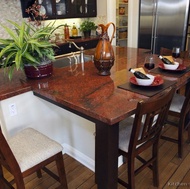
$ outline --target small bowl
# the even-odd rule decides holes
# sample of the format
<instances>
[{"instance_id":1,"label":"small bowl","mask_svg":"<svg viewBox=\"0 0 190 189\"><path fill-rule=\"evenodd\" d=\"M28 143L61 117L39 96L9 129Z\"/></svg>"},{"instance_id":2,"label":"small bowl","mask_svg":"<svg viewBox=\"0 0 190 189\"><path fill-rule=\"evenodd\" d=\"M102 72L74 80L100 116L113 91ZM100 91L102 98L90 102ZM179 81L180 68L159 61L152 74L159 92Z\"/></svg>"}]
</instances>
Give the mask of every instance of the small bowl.
<instances>
[{"instance_id":1,"label":"small bowl","mask_svg":"<svg viewBox=\"0 0 190 189\"><path fill-rule=\"evenodd\" d=\"M174 62L174 64L164 64L164 68L168 70L175 70L179 67L179 63L178 62Z\"/></svg>"},{"instance_id":2,"label":"small bowl","mask_svg":"<svg viewBox=\"0 0 190 189\"><path fill-rule=\"evenodd\" d=\"M142 79L136 78L137 84L141 86L148 86L152 84L154 80L155 76L149 74L145 74L151 79Z\"/></svg>"}]
</instances>

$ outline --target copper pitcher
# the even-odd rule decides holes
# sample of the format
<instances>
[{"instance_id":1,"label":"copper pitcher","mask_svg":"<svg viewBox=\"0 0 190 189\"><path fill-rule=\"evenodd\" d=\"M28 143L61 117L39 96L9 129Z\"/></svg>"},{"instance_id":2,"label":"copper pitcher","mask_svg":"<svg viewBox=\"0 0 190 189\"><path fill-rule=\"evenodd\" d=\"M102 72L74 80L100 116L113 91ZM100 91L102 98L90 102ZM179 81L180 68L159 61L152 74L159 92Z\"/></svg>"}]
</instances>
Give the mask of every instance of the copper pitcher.
<instances>
[{"instance_id":1,"label":"copper pitcher","mask_svg":"<svg viewBox=\"0 0 190 189\"><path fill-rule=\"evenodd\" d=\"M110 75L110 70L114 63L115 58L114 57L114 52L111 43L113 39L115 31L115 27L114 23L110 22L109 23L105 25L101 24L98 26L101 27L102 32L98 43L95 50L94 58L94 62L95 66L98 70L98 74L101 75L105 76ZM107 31L110 25L113 25L113 32L111 38L110 40Z\"/></svg>"}]
</instances>

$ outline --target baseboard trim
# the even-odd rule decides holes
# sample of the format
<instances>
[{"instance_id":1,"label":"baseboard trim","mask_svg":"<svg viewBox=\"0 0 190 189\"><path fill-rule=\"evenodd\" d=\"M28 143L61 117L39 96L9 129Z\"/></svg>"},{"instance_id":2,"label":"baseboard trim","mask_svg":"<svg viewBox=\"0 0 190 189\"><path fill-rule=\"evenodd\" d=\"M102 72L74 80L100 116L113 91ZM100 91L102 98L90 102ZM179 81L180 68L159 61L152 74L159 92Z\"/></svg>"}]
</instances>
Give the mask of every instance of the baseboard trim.
<instances>
[{"instance_id":1,"label":"baseboard trim","mask_svg":"<svg viewBox=\"0 0 190 189\"><path fill-rule=\"evenodd\" d=\"M95 161L79 151L69 145L65 143L61 146L63 146L63 154L65 153L72 157L88 168L94 172L95 172ZM123 161L122 156L119 156L118 161L118 167L122 165L123 163Z\"/></svg>"},{"instance_id":2,"label":"baseboard trim","mask_svg":"<svg viewBox=\"0 0 190 189\"><path fill-rule=\"evenodd\" d=\"M88 168L94 172L95 172L95 161L84 154L77 150L71 146L65 143L62 145L64 150L63 149L63 153L65 153L69 155L75 159Z\"/></svg>"}]
</instances>

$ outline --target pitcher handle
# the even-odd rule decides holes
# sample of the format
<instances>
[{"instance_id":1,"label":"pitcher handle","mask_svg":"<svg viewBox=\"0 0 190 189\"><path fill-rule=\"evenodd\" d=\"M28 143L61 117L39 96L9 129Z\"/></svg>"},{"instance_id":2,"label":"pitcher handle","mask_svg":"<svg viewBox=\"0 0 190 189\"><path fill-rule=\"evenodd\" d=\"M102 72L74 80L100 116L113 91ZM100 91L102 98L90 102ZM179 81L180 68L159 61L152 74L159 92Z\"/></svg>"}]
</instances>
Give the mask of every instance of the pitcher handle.
<instances>
[{"instance_id":1,"label":"pitcher handle","mask_svg":"<svg viewBox=\"0 0 190 189\"><path fill-rule=\"evenodd\" d=\"M114 37L114 36L116 29L115 24L113 22L109 22L107 25L107 29L110 25L113 25L113 32L110 40L110 44L111 44Z\"/></svg>"}]
</instances>

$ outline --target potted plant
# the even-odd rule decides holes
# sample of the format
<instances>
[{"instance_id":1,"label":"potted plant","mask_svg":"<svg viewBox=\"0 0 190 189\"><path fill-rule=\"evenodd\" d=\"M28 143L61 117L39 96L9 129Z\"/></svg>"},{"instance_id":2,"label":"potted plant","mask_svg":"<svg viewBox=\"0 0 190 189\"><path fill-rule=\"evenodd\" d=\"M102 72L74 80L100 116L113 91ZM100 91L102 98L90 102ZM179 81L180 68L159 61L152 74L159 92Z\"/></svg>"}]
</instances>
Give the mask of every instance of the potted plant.
<instances>
[{"instance_id":1,"label":"potted plant","mask_svg":"<svg viewBox=\"0 0 190 189\"><path fill-rule=\"evenodd\" d=\"M5 67L5 73L9 73L8 74L9 79L12 79L14 70L24 70L27 77L32 78L38 78L48 76L52 74L53 69L52 62L55 58L54 57L54 52L53 47L56 44L52 44L49 39L51 34L56 28L54 28L54 24L50 23L46 26L41 26L41 22L39 19L43 18L44 20L45 16L43 15L39 15L40 6L35 3L25 11L31 14L33 18L32 17L33 22L31 24L31 18L29 18L29 23L24 21L20 24L17 23L10 20L7 21L14 26L13 30L6 26L1 24L1 25L9 35L11 37L8 39L0 39L0 55L1 67Z\"/></svg>"},{"instance_id":2,"label":"potted plant","mask_svg":"<svg viewBox=\"0 0 190 189\"><path fill-rule=\"evenodd\" d=\"M7 27L3 25L1 25L9 35L11 39L0 39L0 57L2 66L8 74L9 79L12 79L12 75L15 68L18 70L21 69L21 70L25 69L27 77L34 77L27 74L27 69L32 67L32 69L36 70L38 77L48 76L43 73L39 73L39 70L37 67L40 65L47 65L47 69L51 70L50 76L52 74L51 65L48 66L54 58L53 44L49 40L48 38L53 28L51 25L44 26L43 28L37 28L23 21L21 25L20 25L15 22L8 20L15 27L14 31ZM45 67L42 69L46 69Z\"/></svg>"},{"instance_id":3,"label":"potted plant","mask_svg":"<svg viewBox=\"0 0 190 189\"><path fill-rule=\"evenodd\" d=\"M93 22L88 19L89 20L85 20L81 23L80 28L80 30L83 32L85 37L89 37L91 34L91 30L96 30L97 27L94 22Z\"/></svg>"}]
</instances>

